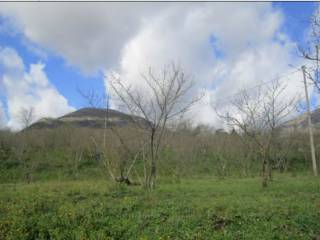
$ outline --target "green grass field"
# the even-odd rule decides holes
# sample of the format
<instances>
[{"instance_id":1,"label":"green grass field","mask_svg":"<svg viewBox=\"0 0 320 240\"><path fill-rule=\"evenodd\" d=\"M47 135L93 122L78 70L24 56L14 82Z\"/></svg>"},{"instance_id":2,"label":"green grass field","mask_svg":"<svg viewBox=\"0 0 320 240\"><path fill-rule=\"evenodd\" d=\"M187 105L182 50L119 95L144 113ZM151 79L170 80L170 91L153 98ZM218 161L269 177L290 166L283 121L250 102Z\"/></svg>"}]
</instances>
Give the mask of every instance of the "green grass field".
<instances>
[{"instance_id":1,"label":"green grass field","mask_svg":"<svg viewBox=\"0 0 320 240\"><path fill-rule=\"evenodd\" d=\"M41 182L30 184L0 184L0 239L149 239L320 239L320 179L306 176L291 177L278 174L267 189L262 189L259 178L217 180L212 178L183 180L179 183L171 183L160 179L158 187L154 192L145 192L138 186L129 187L109 184L105 180L71 181L57 182L53 181Z\"/></svg>"}]
</instances>

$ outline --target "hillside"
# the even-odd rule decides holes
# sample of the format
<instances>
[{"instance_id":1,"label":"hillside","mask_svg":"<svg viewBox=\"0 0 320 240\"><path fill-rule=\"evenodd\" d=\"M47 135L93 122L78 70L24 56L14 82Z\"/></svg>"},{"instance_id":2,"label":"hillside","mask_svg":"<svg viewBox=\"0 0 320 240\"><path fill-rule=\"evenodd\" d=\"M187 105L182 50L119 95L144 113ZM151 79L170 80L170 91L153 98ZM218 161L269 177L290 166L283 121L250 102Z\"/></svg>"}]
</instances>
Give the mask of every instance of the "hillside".
<instances>
[{"instance_id":1,"label":"hillside","mask_svg":"<svg viewBox=\"0 0 320 240\"><path fill-rule=\"evenodd\" d=\"M66 127L74 127L97 128L104 128L105 124L105 120L107 115L106 109L94 108L83 108L67 114L58 118L43 118L33 124L28 128L35 129L55 128ZM142 124L146 124L146 120L142 118L134 116L129 115L116 110L108 109L108 123L118 127L125 126L133 122L133 118L139 120Z\"/></svg>"},{"instance_id":2,"label":"hillside","mask_svg":"<svg viewBox=\"0 0 320 240\"><path fill-rule=\"evenodd\" d=\"M290 120L283 124L283 127L286 128L295 128L299 130L306 130L307 128L307 118L306 114L302 114L295 118ZM320 109L315 109L317 110L312 111L311 115L311 119L313 126L317 129L319 128L320 130Z\"/></svg>"},{"instance_id":3,"label":"hillside","mask_svg":"<svg viewBox=\"0 0 320 240\"><path fill-rule=\"evenodd\" d=\"M57 118L43 118L32 124L29 128L36 129L67 127L74 127L97 128L104 128L105 122L106 113L106 109L96 108L83 108L67 114ZM146 124L146 120L140 117L134 116L129 115L113 109L109 109L108 116L108 123L118 127L125 126L133 122L132 118L138 119L142 124ZM307 126L307 119L305 114L303 114L286 122L281 126L285 129L295 128L301 130L306 130ZM320 109L317 109L312 112L311 116L312 122L315 128L320 128Z\"/></svg>"}]
</instances>

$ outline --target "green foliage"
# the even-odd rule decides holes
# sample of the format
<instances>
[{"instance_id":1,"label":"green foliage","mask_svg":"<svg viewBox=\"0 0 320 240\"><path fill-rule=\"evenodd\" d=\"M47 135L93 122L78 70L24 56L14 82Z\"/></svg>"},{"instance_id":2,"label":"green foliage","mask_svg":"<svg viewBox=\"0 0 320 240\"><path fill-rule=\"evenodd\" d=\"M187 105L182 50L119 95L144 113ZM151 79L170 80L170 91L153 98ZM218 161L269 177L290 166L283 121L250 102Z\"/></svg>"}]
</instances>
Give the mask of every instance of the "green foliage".
<instances>
[{"instance_id":1,"label":"green foliage","mask_svg":"<svg viewBox=\"0 0 320 240\"><path fill-rule=\"evenodd\" d=\"M75 132L67 133L49 132L42 135L36 132L29 133L28 138L22 134L0 135L0 239L232 239L316 239L320 234L320 179L303 176L310 166L308 147L303 139L294 138L295 142L290 146L284 140L274 146L271 161L276 173L268 189L261 190L259 175L261 162L254 148L249 143L244 144L236 133L195 133L190 130L180 132L172 139L168 138L166 144L160 153L158 163L157 189L153 192L146 191L139 186L130 186L107 183L108 176L107 171L103 166L99 148L90 142L91 132L83 132L79 135ZM140 154L129 179L136 183L143 178L143 158ZM123 163L130 164L131 160L118 145L103 152L108 156L119 154L119 166ZM279 162L284 173L279 175Z\"/></svg>"},{"instance_id":2,"label":"green foliage","mask_svg":"<svg viewBox=\"0 0 320 240\"><path fill-rule=\"evenodd\" d=\"M105 168L105 157L109 159L108 169L112 169L114 175L120 175L127 171L132 162L133 156L141 150L138 143L142 140L137 137L136 132L125 129L118 129L126 140L125 147L119 143L119 139L108 132L107 137L108 147L102 147L103 131L88 129L48 129L46 130L35 130L18 133L0 132L0 183L29 182L48 180L100 179L109 177L108 172ZM228 133L220 131L214 132L208 129L195 129L183 128L178 130L171 136L167 136L163 148L160 148L157 173L159 177L166 177L175 178L174 182L179 182L179 178L198 176L213 176L221 178L259 176L261 169L261 159L253 142L235 132ZM273 170L295 174L309 170L311 165L309 158L309 147L306 143L307 135L303 133L295 133L295 135L282 136L272 147L271 161ZM130 177L135 181L143 179L144 171L143 159L140 153ZM126 148L131 149L131 155L127 152ZM148 147L144 151L148 156ZM320 139L316 134L316 142ZM96 145L92 139L96 139Z\"/></svg>"},{"instance_id":3,"label":"green foliage","mask_svg":"<svg viewBox=\"0 0 320 240\"><path fill-rule=\"evenodd\" d=\"M219 180L211 178L203 179L182 179L181 184L160 184L158 189L153 192L146 192L139 187L127 187L123 185L114 185L108 184L104 181L74 181L33 183L28 185L22 184L0 184L0 239L134 239L307 239L316 239L320 233L320 182L318 178L302 176L294 178L283 175L277 175L268 189L262 191L259 178L246 179L231 179Z\"/></svg>"}]
</instances>

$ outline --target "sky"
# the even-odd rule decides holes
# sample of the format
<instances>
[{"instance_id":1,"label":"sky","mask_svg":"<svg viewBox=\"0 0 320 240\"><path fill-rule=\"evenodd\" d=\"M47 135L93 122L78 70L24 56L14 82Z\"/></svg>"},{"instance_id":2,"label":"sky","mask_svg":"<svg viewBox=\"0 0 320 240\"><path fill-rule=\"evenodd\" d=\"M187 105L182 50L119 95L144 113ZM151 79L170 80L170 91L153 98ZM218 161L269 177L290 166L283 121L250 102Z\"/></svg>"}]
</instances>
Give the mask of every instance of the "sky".
<instances>
[{"instance_id":1,"label":"sky","mask_svg":"<svg viewBox=\"0 0 320 240\"><path fill-rule=\"evenodd\" d=\"M23 109L33 109L36 119L47 117L57 117L87 105L78 90L84 91L93 90L102 93L108 90L109 73L116 72L128 84L139 86L143 84L140 74L150 67L159 69L171 62L178 63L186 71L193 75L196 82L194 94L205 93L203 100L193 108L191 116L196 116L192 121L196 124L208 124L218 128L221 124L209 102L223 105L228 98L242 89L251 87L279 76L285 76L288 83L287 97L302 93L301 72L293 72L293 66L298 67L306 62L297 54L297 46L304 46L309 34L309 17L317 7L314 2L222 3L172 3L168 2L148 3L130 3L126 2L94 3L40 2L26 3L16 2L14 3L0 3L0 125L15 129L22 128L18 117ZM317 104L317 97L313 95L313 105Z\"/></svg>"}]
</instances>

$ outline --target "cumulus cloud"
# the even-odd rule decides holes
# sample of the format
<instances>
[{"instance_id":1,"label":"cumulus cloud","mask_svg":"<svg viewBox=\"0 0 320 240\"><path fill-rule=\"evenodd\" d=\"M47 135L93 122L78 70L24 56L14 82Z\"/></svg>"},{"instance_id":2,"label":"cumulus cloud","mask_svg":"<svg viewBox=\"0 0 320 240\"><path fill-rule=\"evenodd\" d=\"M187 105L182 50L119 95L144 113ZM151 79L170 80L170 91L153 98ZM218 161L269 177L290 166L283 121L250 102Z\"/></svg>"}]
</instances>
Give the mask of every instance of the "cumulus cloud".
<instances>
[{"instance_id":1,"label":"cumulus cloud","mask_svg":"<svg viewBox=\"0 0 320 240\"><path fill-rule=\"evenodd\" d=\"M280 31L283 17L281 12L275 11L270 4L249 4L239 3L235 4L217 3L205 4L187 5L183 8L179 7L172 7L151 19L141 29L123 48L119 74L127 84L134 85L143 84L140 75L149 66L160 68L170 61L177 61L183 66L187 72L194 74L197 81L197 91L206 91L206 97L193 109L193 115L196 115L195 123L203 123L221 126L221 123L209 103L213 102L224 106L227 98L242 89L269 81L278 75L286 74L292 70L288 65L298 63L295 54L295 44ZM286 90L293 96L301 89L297 87L296 79L290 78L290 89Z\"/></svg>"},{"instance_id":2,"label":"cumulus cloud","mask_svg":"<svg viewBox=\"0 0 320 240\"><path fill-rule=\"evenodd\" d=\"M49 81L44 71L45 65L41 63L31 64L28 72L21 58L13 48L0 48L0 65L4 72L0 76L0 81L4 87L8 109L8 116L9 120L7 126L16 130L21 128L21 124L19 121L19 115L22 109L33 109L36 120L43 117L57 117L73 110L73 107L69 106L67 101L56 89Z\"/></svg>"},{"instance_id":3,"label":"cumulus cloud","mask_svg":"<svg viewBox=\"0 0 320 240\"><path fill-rule=\"evenodd\" d=\"M244 88L265 82L279 75L287 74L292 71L288 64L300 64L300 60L296 58L295 43L281 30L284 16L280 11L273 8L271 3L98 3L94 4L90 3L50 3L42 4L36 3L24 5L20 3L1 5L0 12L9 18L15 19L24 35L31 41L40 45L64 57L68 63L78 66L85 71L94 71L103 69L107 73L115 70L127 84L139 87L142 83L140 73L146 71L147 67L161 68L172 61L180 64L188 73L192 73L197 81L197 87L194 93L205 91L206 95L202 102L195 107L192 114L197 116L194 123L205 123L219 126L219 120L208 103L213 102L222 105L229 96ZM289 87L287 93L293 96L302 89L298 84L296 77L292 76L286 80ZM108 74L104 82L108 85Z\"/></svg>"},{"instance_id":4,"label":"cumulus cloud","mask_svg":"<svg viewBox=\"0 0 320 240\"><path fill-rule=\"evenodd\" d=\"M21 4L10 3L0 5L0 13L15 23L28 39L50 50L54 53L59 54L65 57L67 63L78 66L86 72L90 72L95 71L104 67L114 67L119 60L120 53L123 46L130 37L134 35L142 22L156 10L162 7L162 4L122 3L47 3L43 4L35 3Z\"/></svg>"}]
</instances>

